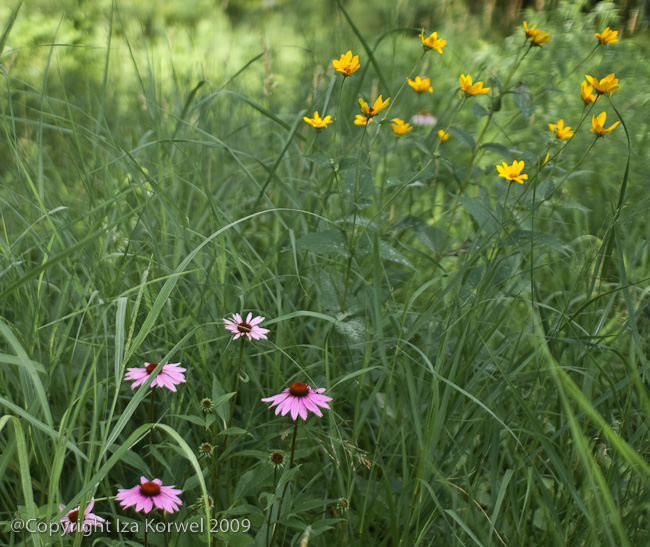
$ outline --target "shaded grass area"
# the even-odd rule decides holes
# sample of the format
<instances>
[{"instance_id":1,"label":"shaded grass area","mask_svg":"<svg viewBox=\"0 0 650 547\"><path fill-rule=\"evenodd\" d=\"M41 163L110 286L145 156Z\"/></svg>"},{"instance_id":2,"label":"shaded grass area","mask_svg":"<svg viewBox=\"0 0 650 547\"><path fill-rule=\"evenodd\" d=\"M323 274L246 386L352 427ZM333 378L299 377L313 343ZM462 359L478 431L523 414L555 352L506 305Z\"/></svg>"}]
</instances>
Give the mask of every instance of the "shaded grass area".
<instances>
[{"instance_id":1,"label":"shaded grass area","mask_svg":"<svg viewBox=\"0 0 650 547\"><path fill-rule=\"evenodd\" d=\"M429 51L415 73L432 77L434 92L429 98L400 89L422 52L416 30L399 27L399 17L372 36L351 9L339 6L327 51L301 41L302 55L279 46L238 51L243 42L230 43L237 59L218 78L180 67L193 50L166 59L122 12L109 6L102 13L104 48L51 47L36 67L3 53L3 112L1 322L0 510L6 522L19 515L55 520L60 502L71 508L134 485L142 473L183 489L183 508L175 520L189 523L207 510L191 505L206 492L214 498L213 518L250 519L251 533L215 534L214 542L266 545L285 491L275 541L288 545L308 537L311 544L461 545L645 544L648 499L647 289L647 72L638 61L643 42L630 40L600 48L582 64L594 45L592 19L565 19L570 11L532 15L554 40L528 54L505 93L497 94L521 47L521 29L501 43L464 42L449 28L444 56ZM275 470L267 461L271 450L291 451L292 421L274 416L260 400L303 380L333 396L332 410L299 426L295 467ZM381 93L392 98L390 115L406 119L425 107L439 120L435 129L417 127L406 138L396 139L388 125L353 126L359 96L371 102ZM188 382L176 394L144 388L132 392L122 379L126 368L146 362L183 362ZM270 340L240 347L223 328L222 317L248 311L265 316ZM604 76L614 70L623 84L611 99L600 98L593 112L583 107L578 90L585 73ZM458 113L458 75L470 72L494 89L488 96L469 100ZM496 176L495 164L524 158L532 184L510 186ZM617 108L626 124L592 145L590 117L604 109L614 122ZM329 63L349 48L360 54L363 68L342 84ZM2 524L6 541L81 545L82 539L14 534ZM560 118L581 130L564 150L546 130ZM301 119L315 110L336 115L337 124L316 134ZM103 545L165 540L113 532L101 535ZM106 499L94 509L107 518L140 517ZM231 407L241 352L244 361L235 405ZM450 127L451 139L438 145L436 129ZM170 538L191 546L205 535ZM216 403L211 415L200 410L204 397ZM208 458L197 450L206 441L216 448ZM546 149L554 159L542 167ZM628 132L631 163L626 171Z\"/></svg>"}]
</instances>

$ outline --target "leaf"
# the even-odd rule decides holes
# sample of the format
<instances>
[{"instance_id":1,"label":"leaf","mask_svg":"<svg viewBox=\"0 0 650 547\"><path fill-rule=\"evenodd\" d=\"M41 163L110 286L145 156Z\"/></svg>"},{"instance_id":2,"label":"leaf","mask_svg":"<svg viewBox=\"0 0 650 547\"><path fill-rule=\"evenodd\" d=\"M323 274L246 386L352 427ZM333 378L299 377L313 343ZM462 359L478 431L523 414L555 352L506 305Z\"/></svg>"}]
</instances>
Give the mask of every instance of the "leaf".
<instances>
[{"instance_id":1,"label":"leaf","mask_svg":"<svg viewBox=\"0 0 650 547\"><path fill-rule=\"evenodd\" d=\"M453 197L459 201L467 210L479 226L479 228L483 228L489 234L493 234L497 232L499 228L499 224L498 219L494 216L494 212L480 201L477 199L464 196L454 195Z\"/></svg>"},{"instance_id":2,"label":"leaf","mask_svg":"<svg viewBox=\"0 0 650 547\"><path fill-rule=\"evenodd\" d=\"M311 154L303 156L306 160L325 167L333 167L333 162L332 158L321 153Z\"/></svg>"},{"instance_id":3,"label":"leaf","mask_svg":"<svg viewBox=\"0 0 650 547\"><path fill-rule=\"evenodd\" d=\"M497 153L504 157L505 161L512 162L512 156L509 149L506 146L499 143L485 143L480 147L487 150L493 152Z\"/></svg>"},{"instance_id":4,"label":"leaf","mask_svg":"<svg viewBox=\"0 0 650 547\"><path fill-rule=\"evenodd\" d=\"M455 126L451 126L448 131L452 135L458 139L464 145L471 150L475 150L474 149L476 145L474 138L467 132Z\"/></svg>"},{"instance_id":5,"label":"leaf","mask_svg":"<svg viewBox=\"0 0 650 547\"><path fill-rule=\"evenodd\" d=\"M415 268L411 262L403 255L383 240L379 239L378 244L379 257L385 260L399 263L415 270ZM370 235L366 233L366 236L362 238L359 244L358 250L361 255L372 254L372 242L370 239Z\"/></svg>"},{"instance_id":6,"label":"leaf","mask_svg":"<svg viewBox=\"0 0 650 547\"><path fill-rule=\"evenodd\" d=\"M489 115L489 111L485 108L478 102L474 100L472 108L474 115L476 118L480 118L484 116Z\"/></svg>"},{"instance_id":7,"label":"leaf","mask_svg":"<svg viewBox=\"0 0 650 547\"><path fill-rule=\"evenodd\" d=\"M529 247L532 239L533 244L546 246L559 251L564 255L568 255L570 251L570 247L558 238L538 231L532 232L529 230L516 230L501 242L506 245L513 244L520 247Z\"/></svg>"},{"instance_id":8,"label":"leaf","mask_svg":"<svg viewBox=\"0 0 650 547\"><path fill-rule=\"evenodd\" d=\"M532 97L529 90L529 87L526 83L522 82L514 88L513 95L513 100L514 102L521 112L524 118L529 119L534 112Z\"/></svg>"},{"instance_id":9,"label":"leaf","mask_svg":"<svg viewBox=\"0 0 650 547\"><path fill-rule=\"evenodd\" d=\"M336 229L332 229L319 232L308 233L296 241L296 247L302 250L311 251L318 254L336 254L347 255L347 242L345 234L341 231Z\"/></svg>"}]
</instances>

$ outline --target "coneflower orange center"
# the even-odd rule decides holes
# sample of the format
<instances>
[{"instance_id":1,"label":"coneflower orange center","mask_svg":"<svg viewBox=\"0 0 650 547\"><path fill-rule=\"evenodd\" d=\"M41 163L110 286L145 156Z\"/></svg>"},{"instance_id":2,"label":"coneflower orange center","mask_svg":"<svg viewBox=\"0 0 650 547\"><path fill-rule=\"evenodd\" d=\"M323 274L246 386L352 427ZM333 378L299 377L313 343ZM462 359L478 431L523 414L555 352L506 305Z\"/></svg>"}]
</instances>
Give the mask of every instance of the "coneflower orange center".
<instances>
[{"instance_id":1,"label":"coneflower orange center","mask_svg":"<svg viewBox=\"0 0 650 547\"><path fill-rule=\"evenodd\" d=\"M78 520L79 509L75 509L68 514L68 519L71 521L69 522L76 523Z\"/></svg>"},{"instance_id":2,"label":"coneflower orange center","mask_svg":"<svg viewBox=\"0 0 650 547\"><path fill-rule=\"evenodd\" d=\"M294 383L290 386L289 391L292 396L299 397L304 397L308 395L309 389L307 385L303 383Z\"/></svg>"},{"instance_id":3,"label":"coneflower orange center","mask_svg":"<svg viewBox=\"0 0 650 547\"><path fill-rule=\"evenodd\" d=\"M151 363L146 366L146 370L148 374L151 374L159 365L159 363Z\"/></svg>"},{"instance_id":4,"label":"coneflower orange center","mask_svg":"<svg viewBox=\"0 0 650 547\"><path fill-rule=\"evenodd\" d=\"M247 333L252 331L252 326L246 322L242 322L237 325L238 332Z\"/></svg>"},{"instance_id":5,"label":"coneflower orange center","mask_svg":"<svg viewBox=\"0 0 650 547\"><path fill-rule=\"evenodd\" d=\"M160 486L156 483L152 481L148 481L140 485L140 494L148 497L152 497L156 496L160 494Z\"/></svg>"}]
</instances>

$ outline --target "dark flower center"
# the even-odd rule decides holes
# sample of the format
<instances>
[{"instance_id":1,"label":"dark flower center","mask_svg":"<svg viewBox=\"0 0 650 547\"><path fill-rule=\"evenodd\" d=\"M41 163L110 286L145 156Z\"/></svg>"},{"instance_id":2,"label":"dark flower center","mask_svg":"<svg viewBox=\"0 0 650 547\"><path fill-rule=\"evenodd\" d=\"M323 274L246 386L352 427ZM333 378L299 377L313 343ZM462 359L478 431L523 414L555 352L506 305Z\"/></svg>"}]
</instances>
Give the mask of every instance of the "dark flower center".
<instances>
[{"instance_id":1,"label":"dark flower center","mask_svg":"<svg viewBox=\"0 0 650 547\"><path fill-rule=\"evenodd\" d=\"M242 322L237 325L238 332L247 333L251 332L253 327L249 324L245 322Z\"/></svg>"},{"instance_id":2,"label":"dark flower center","mask_svg":"<svg viewBox=\"0 0 650 547\"><path fill-rule=\"evenodd\" d=\"M295 397L304 397L308 395L309 389L307 385L303 383L293 383L289 389L290 394Z\"/></svg>"},{"instance_id":3,"label":"dark flower center","mask_svg":"<svg viewBox=\"0 0 650 547\"><path fill-rule=\"evenodd\" d=\"M148 374L151 374L159 365L159 363L151 363L147 365L146 370Z\"/></svg>"},{"instance_id":4,"label":"dark flower center","mask_svg":"<svg viewBox=\"0 0 650 547\"><path fill-rule=\"evenodd\" d=\"M156 483L152 481L148 481L140 485L140 491L141 495L149 497L154 497L160 494L160 486Z\"/></svg>"},{"instance_id":5,"label":"dark flower center","mask_svg":"<svg viewBox=\"0 0 650 547\"><path fill-rule=\"evenodd\" d=\"M275 465L282 465L284 462L284 457L285 459L284 453L276 451L274 451L273 453L272 451L270 458L271 462Z\"/></svg>"},{"instance_id":6,"label":"dark flower center","mask_svg":"<svg viewBox=\"0 0 650 547\"><path fill-rule=\"evenodd\" d=\"M212 451L213 446L209 443L204 443L201 445L201 449L204 454L210 454Z\"/></svg>"},{"instance_id":7,"label":"dark flower center","mask_svg":"<svg viewBox=\"0 0 650 547\"><path fill-rule=\"evenodd\" d=\"M68 514L68 519L71 521L69 522L76 523L78 520L79 509L75 509Z\"/></svg>"}]
</instances>

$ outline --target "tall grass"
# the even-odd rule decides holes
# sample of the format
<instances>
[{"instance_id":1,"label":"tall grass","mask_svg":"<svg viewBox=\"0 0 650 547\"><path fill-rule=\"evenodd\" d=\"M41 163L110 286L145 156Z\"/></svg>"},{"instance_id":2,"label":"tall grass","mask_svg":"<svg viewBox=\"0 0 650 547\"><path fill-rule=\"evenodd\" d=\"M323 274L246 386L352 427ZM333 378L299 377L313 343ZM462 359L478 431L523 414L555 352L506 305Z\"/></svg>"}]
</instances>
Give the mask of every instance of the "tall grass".
<instances>
[{"instance_id":1,"label":"tall grass","mask_svg":"<svg viewBox=\"0 0 650 547\"><path fill-rule=\"evenodd\" d=\"M649 495L647 359L648 303L647 91L642 42L627 40L594 49L601 21L564 10L525 16L551 34L553 40L530 51L519 26L503 42L467 41L442 23L430 29L448 41L443 54L422 51L418 28L402 28L399 16L373 33L340 1L327 43L288 54L291 41L235 53L241 64L214 77L180 61L192 58L190 48L177 57L129 21L118 2L99 14L105 31L102 48L61 46L56 25L47 28L50 45L35 67L24 61L15 29L24 27L19 5L0 42L13 45L3 55L0 307L0 505L2 542L11 545L194 545L201 543L240 545L645 545ZM92 498L101 517L138 528L68 535L11 531L12 519L52 523ZM180 513L142 515L114 501L118 488L133 488L142 475L182 489ZM275 415L260 399L280 392L294 382L304 382L332 397L331 409L303 421ZM182 363L188 380L174 392L146 384L132 391L124 373L144 362ZM221 321L233 313L264 315L269 340L234 342ZM584 107L579 90L585 73L603 77L614 71L622 88ZM391 118L406 120L425 107L437 120L436 127L418 126L399 139L391 130ZM360 97L371 104L381 93L391 103L365 127L353 125ZM201 532L145 533L145 519L178 524L205 521ZM495 165L524 159L529 179L522 184L498 178ZM589 130L592 116L604 110L622 125L598 141ZM330 63L350 49L360 56L361 68L344 81ZM491 93L458 99L460 73L482 80ZM435 92L417 95L404 81L409 74L430 77ZM557 140L547 127L562 118L577 131L570 141ZM318 132L303 122L316 110L336 121ZM214 521L249 525L247 531L209 531ZM268 463L273 451L285 454L284 467ZM204 398L212 401L211 413L201 410ZM442 143L438 128L451 135Z\"/></svg>"}]
</instances>

